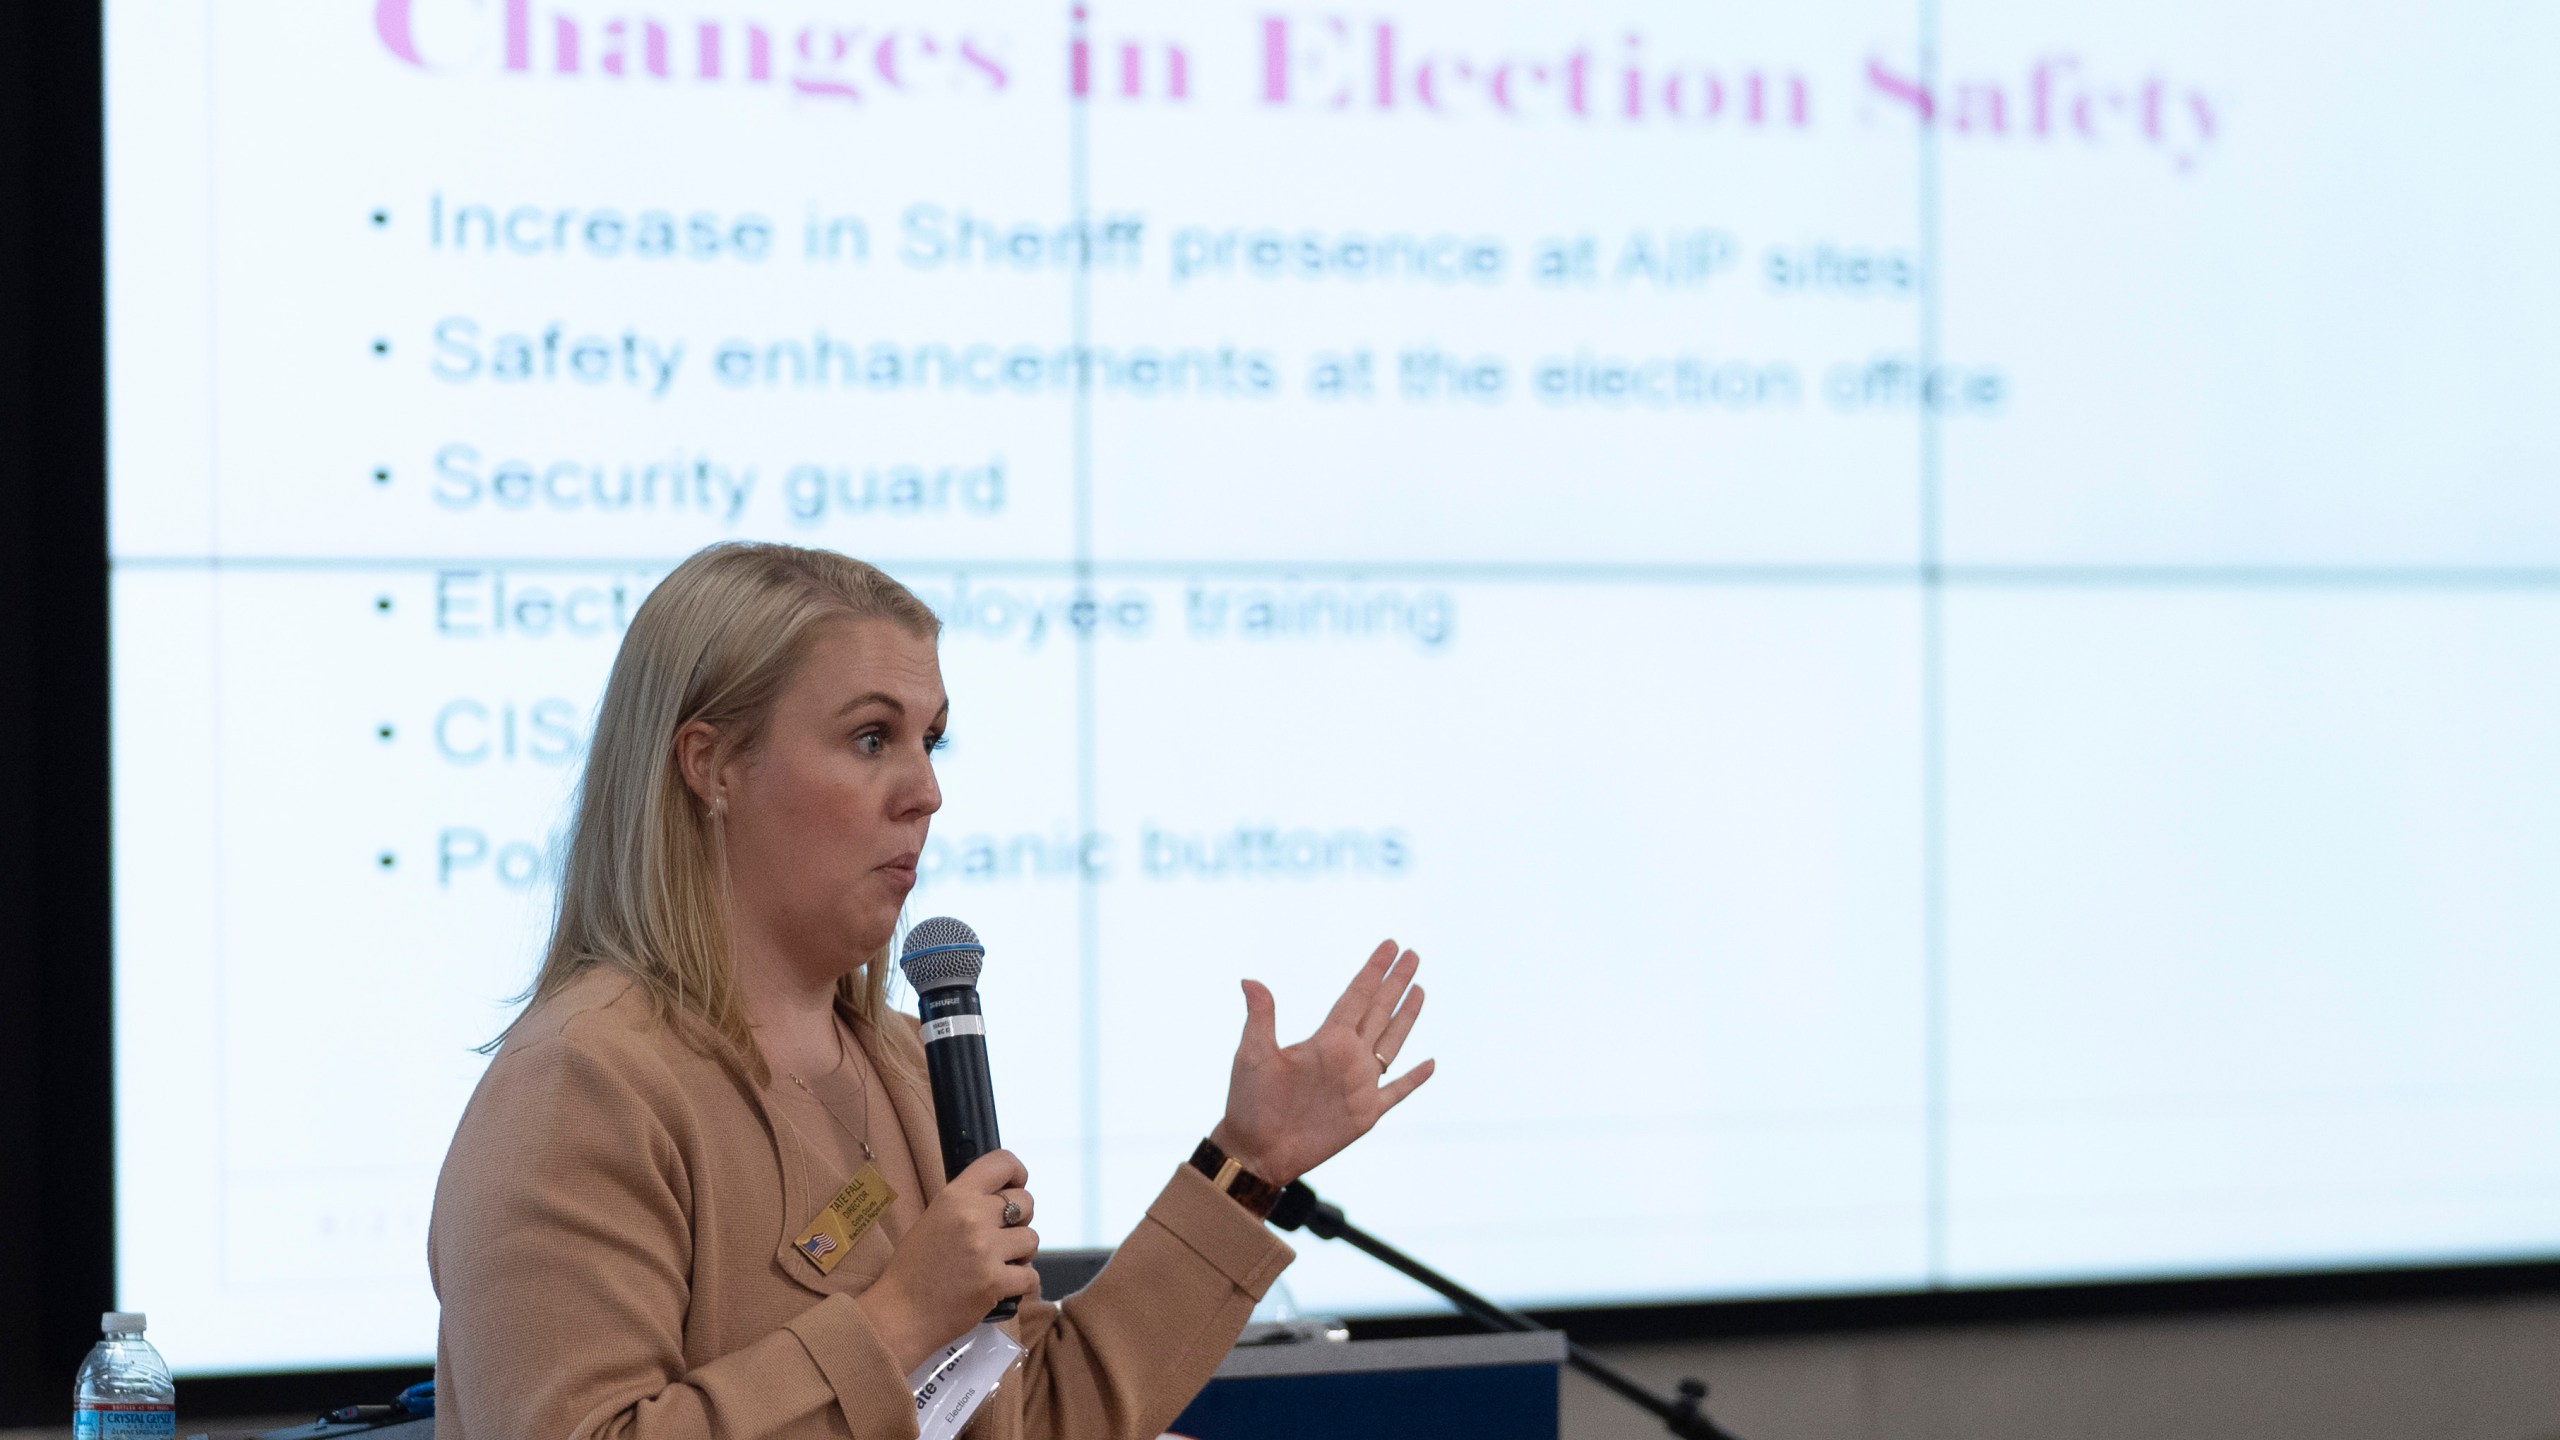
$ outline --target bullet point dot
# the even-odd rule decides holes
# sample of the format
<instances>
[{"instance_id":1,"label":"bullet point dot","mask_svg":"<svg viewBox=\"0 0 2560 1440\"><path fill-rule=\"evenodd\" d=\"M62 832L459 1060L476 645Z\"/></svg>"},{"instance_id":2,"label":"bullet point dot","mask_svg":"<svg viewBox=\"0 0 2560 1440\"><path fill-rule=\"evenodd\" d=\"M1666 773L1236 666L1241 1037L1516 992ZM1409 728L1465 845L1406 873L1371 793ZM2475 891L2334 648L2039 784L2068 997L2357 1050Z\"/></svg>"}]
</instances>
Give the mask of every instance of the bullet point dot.
<instances>
[{"instance_id":1,"label":"bullet point dot","mask_svg":"<svg viewBox=\"0 0 2560 1440\"><path fill-rule=\"evenodd\" d=\"M388 723L379 725L377 730L378 738L386 742L390 741L394 738L395 732L394 726Z\"/></svg>"},{"instance_id":2,"label":"bullet point dot","mask_svg":"<svg viewBox=\"0 0 2560 1440\"><path fill-rule=\"evenodd\" d=\"M375 602L375 607L378 612L387 614L392 610L393 602L390 596L378 596Z\"/></svg>"},{"instance_id":3,"label":"bullet point dot","mask_svg":"<svg viewBox=\"0 0 2560 1440\"><path fill-rule=\"evenodd\" d=\"M378 338L372 342L372 351L378 357L387 356L390 348L388 340Z\"/></svg>"},{"instance_id":4,"label":"bullet point dot","mask_svg":"<svg viewBox=\"0 0 2560 1440\"><path fill-rule=\"evenodd\" d=\"M379 854L377 861L379 867L386 870L394 868L396 862L394 854L388 851Z\"/></svg>"},{"instance_id":5,"label":"bullet point dot","mask_svg":"<svg viewBox=\"0 0 2560 1440\"><path fill-rule=\"evenodd\" d=\"M390 217L386 209L375 209L370 215L371 223L377 227L387 226Z\"/></svg>"},{"instance_id":6,"label":"bullet point dot","mask_svg":"<svg viewBox=\"0 0 2560 1440\"><path fill-rule=\"evenodd\" d=\"M372 473L372 478L377 485L384 485L390 483L391 473L387 467L376 467Z\"/></svg>"}]
</instances>

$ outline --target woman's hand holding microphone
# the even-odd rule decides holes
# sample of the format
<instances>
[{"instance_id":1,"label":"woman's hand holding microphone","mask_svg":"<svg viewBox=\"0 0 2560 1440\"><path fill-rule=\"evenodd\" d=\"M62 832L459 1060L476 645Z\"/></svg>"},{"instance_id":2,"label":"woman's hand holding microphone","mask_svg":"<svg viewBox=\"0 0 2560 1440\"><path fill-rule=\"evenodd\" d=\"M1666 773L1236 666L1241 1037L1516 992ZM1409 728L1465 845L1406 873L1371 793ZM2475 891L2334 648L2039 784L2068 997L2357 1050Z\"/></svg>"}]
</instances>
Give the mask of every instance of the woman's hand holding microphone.
<instances>
[{"instance_id":1,"label":"woman's hand holding microphone","mask_svg":"<svg viewBox=\"0 0 2560 1440\"><path fill-rule=\"evenodd\" d=\"M912 1371L945 1344L971 1330L1001 1299L1036 1295L1039 1280L1031 1262L1038 1249L1038 1236L1029 1224L1034 1207L1022 1161L1001 1148L979 1157L949 1182L900 1241L886 1269L863 1296L863 1306L882 1341L904 1370Z\"/></svg>"}]
</instances>

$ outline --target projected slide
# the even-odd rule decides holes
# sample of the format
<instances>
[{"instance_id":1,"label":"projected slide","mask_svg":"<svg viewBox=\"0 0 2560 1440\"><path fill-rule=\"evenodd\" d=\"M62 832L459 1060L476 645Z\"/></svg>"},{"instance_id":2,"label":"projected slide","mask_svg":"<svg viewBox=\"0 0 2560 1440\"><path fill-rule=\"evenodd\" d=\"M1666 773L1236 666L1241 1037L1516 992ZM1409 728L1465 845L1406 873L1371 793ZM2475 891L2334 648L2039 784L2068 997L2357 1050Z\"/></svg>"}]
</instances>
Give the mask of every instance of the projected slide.
<instances>
[{"instance_id":1,"label":"projected slide","mask_svg":"<svg viewBox=\"0 0 2560 1440\"><path fill-rule=\"evenodd\" d=\"M108 21L119 1301L188 1373L416 1361L433 1346L424 1228L445 1143L547 930L553 852L604 675L635 606L684 554L724 537L822 544L887 565L939 611L955 727L914 916L958 914L990 941L986 1000L1006 1136L1029 1162L1052 1244L1109 1244L1218 1114L1245 975L1270 981L1298 1033L1381 935L1423 951L1439 1080L1318 1181L1367 1225L1511 1302L1597 1304L2549 1256L2560 1235L2560 409L2548 397L2560 310L2548 79L2560 12L2462 3L2348 17L2305 4L1421 3L1366 9L1116 0L1034 5L398 0L178 7L110 0ZM1429 1298L1355 1254L1305 1242L1289 1281L1308 1310L1422 1310Z\"/></svg>"}]
</instances>

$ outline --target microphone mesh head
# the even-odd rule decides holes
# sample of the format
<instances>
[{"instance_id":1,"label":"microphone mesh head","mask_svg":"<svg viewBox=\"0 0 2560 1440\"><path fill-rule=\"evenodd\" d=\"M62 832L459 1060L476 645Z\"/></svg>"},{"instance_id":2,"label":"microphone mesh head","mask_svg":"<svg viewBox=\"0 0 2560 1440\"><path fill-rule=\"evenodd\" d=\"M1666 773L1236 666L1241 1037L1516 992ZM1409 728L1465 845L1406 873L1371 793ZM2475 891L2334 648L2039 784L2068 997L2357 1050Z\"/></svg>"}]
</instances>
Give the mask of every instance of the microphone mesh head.
<instances>
[{"instance_id":1,"label":"microphone mesh head","mask_svg":"<svg viewBox=\"0 0 2560 1440\"><path fill-rule=\"evenodd\" d=\"M944 987L975 985L985 959L984 947L970 926L952 917L936 917L919 922L908 933L903 946L902 969L910 985L920 993Z\"/></svg>"}]
</instances>

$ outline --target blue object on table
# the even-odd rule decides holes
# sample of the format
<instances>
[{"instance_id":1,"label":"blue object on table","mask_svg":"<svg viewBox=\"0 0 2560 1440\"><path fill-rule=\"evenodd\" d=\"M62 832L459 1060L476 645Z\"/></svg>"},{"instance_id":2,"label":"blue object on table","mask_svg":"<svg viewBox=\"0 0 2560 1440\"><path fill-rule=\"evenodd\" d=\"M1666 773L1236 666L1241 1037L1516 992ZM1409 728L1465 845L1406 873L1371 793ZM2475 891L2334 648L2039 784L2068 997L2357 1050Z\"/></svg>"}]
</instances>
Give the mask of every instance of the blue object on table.
<instances>
[{"instance_id":1,"label":"blue object on table","mask_svg":"<svg viewBox=\"0 0 2560 1440\"><path fill-rule=\"evenodd\" d=\"M1232 1352L1213 1380L1172 1425L1171 1433L1196 1440L1413 1440L1417 1437L1464 1436L1471 1440L1558 1440L1559 1374L1565 1358L1565 1338L1555 1331L1409 1340L1243 1347Z\"/></svg>"}]
</instances>

